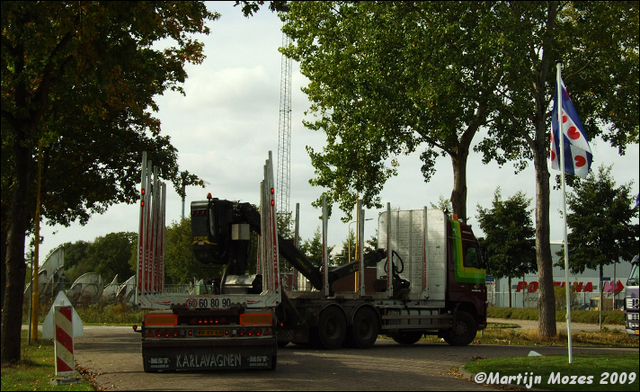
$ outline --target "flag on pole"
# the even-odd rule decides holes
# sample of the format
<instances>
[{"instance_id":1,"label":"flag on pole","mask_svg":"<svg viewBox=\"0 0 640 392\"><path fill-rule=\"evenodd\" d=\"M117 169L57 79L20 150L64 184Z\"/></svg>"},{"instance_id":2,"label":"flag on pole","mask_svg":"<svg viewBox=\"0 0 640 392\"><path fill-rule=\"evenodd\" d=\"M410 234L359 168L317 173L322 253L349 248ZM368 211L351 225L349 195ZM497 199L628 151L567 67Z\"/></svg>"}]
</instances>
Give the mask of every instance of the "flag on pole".
<instances>
[{"instance_id":1,"label":"flag on pole","mask_svg":"<svg viewBox=\"0 0 640 392\"><path fill-rule=\"evenodd\" d=\"M564 137L564 148L565 172L576 175L582 178L586 178L592 162L592 153L581 122L569 96L562 79L560 79L559 84L561 89L562 103L562 129ZM561 170L560 163L560 142L558 130L558 96L557 89L554 98L550 155L552 169Z\"/></svg>"},{"instance_id":2,"label":"flag on pole","mask_svg":"<svg viewBox=\"0 0 640 392\"><path fill-rule=\"evenodd\" d=\"M586 177L591 163L590 150L583 129L576 112L571 102L561 77L561 63L557 62L557 79L552 123L551 146L551 155L552 167L561 171L563 201L564 241L565 284L566 290L566 309L568 356L569 363L572 364L572 348L571 315L569 281L569 266L566 203L565 173L567 172ZM559 129L562 129L562 135L560 135ZM576 124L580 125L579 130Z\"/></svg>"}]
</instances>

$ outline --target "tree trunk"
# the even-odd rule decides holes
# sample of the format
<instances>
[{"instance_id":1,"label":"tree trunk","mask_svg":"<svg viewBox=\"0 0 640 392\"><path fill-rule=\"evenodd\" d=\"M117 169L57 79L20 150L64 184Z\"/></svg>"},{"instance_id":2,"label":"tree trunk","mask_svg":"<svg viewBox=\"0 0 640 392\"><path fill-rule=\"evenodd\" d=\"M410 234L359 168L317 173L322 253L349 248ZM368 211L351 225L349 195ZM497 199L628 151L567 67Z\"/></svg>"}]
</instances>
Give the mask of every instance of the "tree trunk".
<instances>
[{"instance_id":1,"label":"tree trunk","mask_svg":"<svg viewBox=\"0 0 640 392\"><path fill-rule=\"evenodd\" d=\"M7 213L8 208L2 208L2 213L1 225L2 225L0 233L0 258L2 266L1 265L0 298L0 308L4 308L4 300L6 284L6 265L7 243L7 233L8 231L7 226L8 222Z\"/></svg>"},{"instance_id":2,"label":"tree trunk","mask_svg":"<svg viewBox=\"0 0 640 392\"><path fill-rule=\"evenodd\" d=\"M450 198L452 205L453 213L457 214L458 218L466 223L467 218L466 209L467 194L466 177L466 167L468 151L464 153L459 153L455 155L451 155L451 157L453 168L454 186Z\"/></svg>"},{"instance_id":3,"label":"tree trunk","mask_svg":"<svg viewBox=\"0 0 640 392\"><path fill-rule=\"evenodd\" d=\"M536 256L538 268L539 298L538 302L539 316L539 335L545 337L553 337L557 335L555 316L555 301L553 279L553 273L550 244L550 227L549 223L550 193L549 181L550 177L546 160L547 158L546 149L538 147L534 154L534 158L536 173Z\"/></svg>"},{"instance_id":4,"label":"tree trunk","mask_svg":"<svg viewBox=\"0 0 640 392\"><path fill-rule=\"evenodd\" d=\"M22 140L15 142L16 175L12 197L11 208L9 215L9 225L7 239L6 276L7 287L5 292L1 323L1 362L6 363L19 361L21 356L21 332L23 301L23 296L25 285L26 264L24 258L25 240L29 215L28 210L30 175L30 150L23 146Z\"/></svg>"},{"instance_id":5,"label":"tree trunk","mask_svg":"<svg viewBox=\"0 0 640 392\"><path fill-rule=\"evenodd\" d=\"M599 264L599 281L598 285L599 297L600 298L598 307L599 311L599 329L602 330L603 324L603 319L602 314L604 306L603 273L603 264Z\"/></svg>"},{"instance_id":6,"label":"tree trunk","mask_svg":"<svg viewBox=\"0 0 640 392\"><path fill-rule=\"evenodd\" d=\"M550 176L547 161L547 155L546 124L544 120L544 111L540 108L536 124L536 139L530 142L533 152L533 157L536 174L536 261L538 265L538 288L539 292L538 303L539 316L538 333L544 337L556 337L556 312L555 295L553 289L553 264L551 258L551 249L549 223L549 182ZM544 102L544 98L539 96L537 102Z\"/></svg>"},{"instance_id":7,"label":"tree trunk","mask_svg":"<svg viewBox=\"0 0 640 392\"><path fill-rule=\"evenodd\" d=\"M467 206L466 208L467 196L466 167L471 143L480 126L485 125L488 104L482 99L475 114L474 120L461 135L457 145L456 151L449 154L452 161L454 180L454 185L451 196L451 200L453 211L464 223L467 223Z\"/></svg>"},{"instance_id":8,"label":"tree trunk","mask_svg":"<svg viewBox=\"0 0 640 392\"><path fill-rule=\"evenodd\" d=\"M548 111L548 103L545 99L546 82L551 66L552 59L551 55L553 44L552 40L558 8L558 2L547 2L548 12L546 31L544 35L544 51L537 82L532 85L535 104L535 116L533 121L535 128L535 137L532 141L526 135L533 154L536 177L536 257L538 269L539 297L538 303L539 315L539 335L543 337L555 337L557 334L555 316L555 301L553 279L553 270L550 245L550 224L549 220L550 196L550 188L549 184L550 176L548 165L548 145L546 116Z\"/></svg>"}]
</instances>

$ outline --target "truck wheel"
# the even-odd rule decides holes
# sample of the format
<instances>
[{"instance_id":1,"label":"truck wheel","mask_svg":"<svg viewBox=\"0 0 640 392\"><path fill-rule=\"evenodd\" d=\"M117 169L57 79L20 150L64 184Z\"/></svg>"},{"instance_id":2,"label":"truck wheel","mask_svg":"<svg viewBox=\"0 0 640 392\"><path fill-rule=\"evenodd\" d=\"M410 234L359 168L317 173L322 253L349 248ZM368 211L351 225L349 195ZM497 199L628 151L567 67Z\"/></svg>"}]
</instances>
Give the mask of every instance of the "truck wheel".
<instances>
[{"instance_id":1,"label":"truck wheel","mask_svg":"<svg viewBox=\"0 0 640 392\"><path fill-rule=\"evenodd\" d=\"M393 340L400 344L407 345L411 345L419 341L423 337L424 333L420 331L407 331L401 330L396 333L392 335Z\"/></svg>"},{"instance_id":2,"label":"truck wheel","mask_svg":"<svg viewBox=\"0 0 640 392\"><path fill-rule=\"evenodd\" d=\"M347 323L344 314L338 306L330 306L321 313L317 329L318 335L321 345L328 349L338 349L342 344L346 335Z\"/></svg>"},{"instance_id":3,"label":"truck wheel","mask_svg":"<svg viewBox=\"0 0 640 392\"><path fill-rule=\"evenodd\" d=\"M379 332L379 314L369 307L364 307L357 311L353 321L353 324L350 331L351 333L350 340L355 347L363 349L372 347L377 339Z\"/></svg>"},{"instance_id":4,"label":"truck wheel","mask_svg":"<svg viewBox=\"0 0 640 392\"><path fill-rule=\"evenodd\" d=\"M452 329L446 330L443 335L444 340L449 344L453 346L465 346L471 343L475 338L477 332L478 326L477 320L470 314L463 311L458 311L456 317L456 322Z\"/></svg>"}]
</instances>

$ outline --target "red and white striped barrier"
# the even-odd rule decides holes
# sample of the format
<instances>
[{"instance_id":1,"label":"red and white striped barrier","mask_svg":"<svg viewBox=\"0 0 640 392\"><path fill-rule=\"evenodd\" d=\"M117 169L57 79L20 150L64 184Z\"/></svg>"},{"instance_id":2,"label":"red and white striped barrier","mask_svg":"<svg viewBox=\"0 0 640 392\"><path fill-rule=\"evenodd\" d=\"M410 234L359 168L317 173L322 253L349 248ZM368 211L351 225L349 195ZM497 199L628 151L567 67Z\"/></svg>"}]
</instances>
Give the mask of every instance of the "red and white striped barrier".
<instances>
[{"instance_id":1,"label":"red and white striped barrier","mask_svg":"<svg viewBox=\"0 0 640 392\"><path fill-rule=\"evenodd\" d=\"M70 376L75 374L74 346L73 339L73 324L72 320L73 310L72 306L54 306L55 339L55 354L56 358L55 367L55 375L65 377Z\"/></svg>"}]
</instances>

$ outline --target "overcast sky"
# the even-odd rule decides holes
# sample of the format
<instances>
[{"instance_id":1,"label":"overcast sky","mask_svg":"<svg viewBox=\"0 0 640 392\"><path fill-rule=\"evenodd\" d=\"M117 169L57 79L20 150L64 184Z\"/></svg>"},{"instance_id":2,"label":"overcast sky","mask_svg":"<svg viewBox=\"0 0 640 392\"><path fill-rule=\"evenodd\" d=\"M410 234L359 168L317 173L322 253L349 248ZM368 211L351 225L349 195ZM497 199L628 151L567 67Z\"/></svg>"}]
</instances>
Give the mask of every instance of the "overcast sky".
<instances>
[{"instance_id":1,"label":"overcast sky","mask_svg":"<svg viewBox=\"0 0 640 392\"><path fill-rule=\"evenodd\" d=\"M281 22L277 15L264 8L251 18L245 18L233 2L212 2L208 6L221 14L220 20L210 23L211 35L198 37L205 45L206 58L202 64L187 66L188 78L184 86L186 96L171 92L157 98L160 109L155 115L162 121L162 133L171 136L172 144L179 150L179 168L196 174L208 183L207 188L188 187L185 215L189 214L190 201L205 200L207 192L218 198L243 201L259 204L259 184L262 179L263 166L269 152L277 159L281 54L277 51L282 42ZM320 211L310 204L321 195L322 189L308 185L315 172L304 147L311 146L320 151L325 141L324 134L306 129L301 123L309 105L306 95L299 90L307 84L307 79L300 74L298 64L293 62L291 161L291 210L299 202L301 211L300 232L302 239L310 239L320 224ZM427 185L421 177L419 151L412 156L399 156L399 175L387 182L381 194L383 205L390 201L392 208L417 209L437 202L440 196L449 198L453 184L453 174L449 157L438 158L436 174ZM511 163L500 168L496 163L482 164L480 154L471 153L468 162L468 215L476 236L482 236L476 217L478 204L490 209L496 187L501 186L503 200L521 190L532 199L531 208L535 207L535 175L532 164L517 176ZM138 231L138 205L115 205L103 215L94 215L85 227L75 224L68 228L43 226L44 241L40 251L40 264L51 250L66 242L89 241L112 232ZM603 164L614 165L612 173L618 185L634 182L632 189L634 195L638 193L639 145L630 145L625 156L621 156L605 142L596 140L590 142L594 159L592 170ZM551 191L551 241L562 240L562 220L559 213L562 207L561 191ZM336 204L329 225L329 245L340 245L348 235L347 225L340 221L341 214ZM167 184L167 225L181 218L181 201L171 184ZM376 231L378 210L366 210L366 218L376 218L365 225L365 236L368 240ZM552 186L559 171L552 171Z\"/></svg>"}]
</instances>

